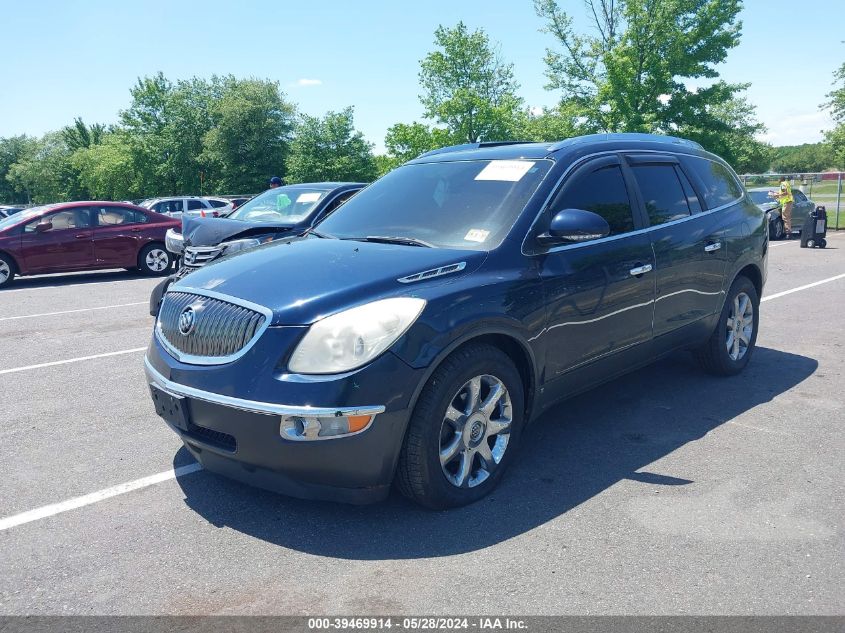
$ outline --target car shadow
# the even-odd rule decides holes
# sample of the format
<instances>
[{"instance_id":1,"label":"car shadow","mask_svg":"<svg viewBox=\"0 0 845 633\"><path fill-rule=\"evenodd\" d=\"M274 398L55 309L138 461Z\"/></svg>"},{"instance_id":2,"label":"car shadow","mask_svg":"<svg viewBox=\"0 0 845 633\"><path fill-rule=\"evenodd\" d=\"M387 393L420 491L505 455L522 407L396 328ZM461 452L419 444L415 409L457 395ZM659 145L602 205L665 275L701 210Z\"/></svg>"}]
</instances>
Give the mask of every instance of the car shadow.
<instances>
[{"instance_id":1,"label":"car shadow","mask_svg":"<svg viewBox=\"0 0 845 633\"><path fill-rule=\"evenodd\" d=\"M128 271L124 269L115 269L103 271L72 273L63 273L25 277L17 277L6 288L0 289L0 293L9 290L50 287L57 287L123 280L140 279L154 279L150 277L146 277L136 271Z\"/></svg>"},{"instance_id":2,"label":"car shadow","mask_svg":"<svg viewBox=\"0 0 845 633\"><path fill-rule=\"evenodd\" d=\"M294 499L250 487L207 472L179 478L187 505L216 526L224 526L280 546L316 555L359 560L428 558L470 552L516 537L565 513L624 479L660 486L682 486L691 483L691 473L656 472L649 465L747 411L778 396L812 375L819 364L814 359L767 348L757 348L751 363L739 377L719 378L703 374L688 354L678 354L562 403L530 426L523 435L520 454L499 486L490 496L466 508L440 512L422 509L394 492L384 503L359 507ZM192 461L184 447L175 455L174 466Z\"/></svg>"}]
</instances>

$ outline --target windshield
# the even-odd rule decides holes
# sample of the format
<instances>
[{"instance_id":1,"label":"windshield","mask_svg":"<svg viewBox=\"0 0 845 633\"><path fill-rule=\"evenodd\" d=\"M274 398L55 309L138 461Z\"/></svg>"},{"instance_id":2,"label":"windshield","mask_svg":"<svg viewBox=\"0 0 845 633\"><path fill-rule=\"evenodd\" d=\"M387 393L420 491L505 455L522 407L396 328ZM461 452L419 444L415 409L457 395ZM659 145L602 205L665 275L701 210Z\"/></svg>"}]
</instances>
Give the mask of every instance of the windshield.
<instances>
[{"instance_id":1,"label":"windshield","mask_svg":"<svg viewBox=\"0 0 845 633\"><path fill-rule=\"evenodd\" d=\"M228 216L228 218L249 222L275 222L292 225L306 220L317 204L327 195L328 191L306 187L292 186L286 186L268 190L245 203Z\"/></svg>"},{"instance_id":2,"label":"windshield","mask_svg":"<svg viewBox=\"0 0 845 633\"><path fill-rule=\"evenodd\" d=\"M749 191L749 195L754 203L760 205L776 202L773 198L768 195L768 191Z\"/></svg>"},{"instance_id":3,"label":"windshield","mask_svg":"<svg viewBox=\"0 0 845 633\"><path fill-rule=\"evenodd\" d=\"M25 221L27 219L35 216L54 205L48 205L44 206L34 207L23 210L15 214L3 219L0 219L0 230L13 226Z\"/></svg>"},{"instance_id":4,"label":"windshield","mask_svg":"<svg viewBox=\"0 0 845 633\"><path fill-rule=\"evenodd\" d=\"M319 233L327 236L350 239L375 236L410 238L438 247L474 250L491 250L500 244L552 165L549 160L482 160L427 163L407 165L396 169L356 195L318 226Z\"/></svg>"}]
</instances>

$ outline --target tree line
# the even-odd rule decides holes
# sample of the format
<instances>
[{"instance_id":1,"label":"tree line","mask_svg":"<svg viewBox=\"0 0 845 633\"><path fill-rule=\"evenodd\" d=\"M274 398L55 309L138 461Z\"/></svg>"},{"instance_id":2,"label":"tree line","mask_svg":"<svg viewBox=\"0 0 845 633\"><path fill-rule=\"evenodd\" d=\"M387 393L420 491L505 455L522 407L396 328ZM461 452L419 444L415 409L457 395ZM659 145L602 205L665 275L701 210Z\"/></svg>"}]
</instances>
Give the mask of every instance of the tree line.
<instances>
[{"instance_id":1,"label":"tree line","mask_svg":"<svg viewBox=\"0 0 845 633\"><path fill-rule=\"evenodd\" d=\"M586 0L583 15L570 14L555 0L532 0L550 45L543 60L548 90L558 97L553 107L531 107L521 98L513 67L483 29L472 30L462 22L434 31L434 49L420 61L419 80L423 120L392 125L385 136L386 154L377 156L356 126L351 106L316 117L300 113L274 80L228 76L171 81L162 74L142 78L130 89L130 103L113 125L89 124L78 118L64 128L37 138L24 135L0 139L0 202L43 202L71 199L130 199L159 195L257 192L265 188L268 175L280 175L288 182L331 180L369 181L424 152L447 145L495 140L553 141L588 133L638 132L670 134L691 139L725 158L738 172L783 171L820 171L845 164L845 63L834 79L843 84L828 96L837 125L823 143L776 149L756 139L765 129L744 94L748 85L722 81L716 69L739 42L741 0Z\"/></svg>"}]
</instances>

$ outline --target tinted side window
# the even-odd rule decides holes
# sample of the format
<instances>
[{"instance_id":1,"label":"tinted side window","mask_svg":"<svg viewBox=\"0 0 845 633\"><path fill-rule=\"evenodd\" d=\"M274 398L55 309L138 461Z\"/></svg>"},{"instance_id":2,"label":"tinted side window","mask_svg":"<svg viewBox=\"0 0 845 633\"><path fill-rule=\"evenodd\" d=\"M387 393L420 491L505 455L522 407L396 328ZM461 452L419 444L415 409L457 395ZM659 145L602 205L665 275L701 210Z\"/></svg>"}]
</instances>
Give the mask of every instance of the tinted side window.
<instances>
[{"instance_id":1,"label":"tinted side window","mask_svg":"<svg viewBox=\"0 0 845 633\"><path fill-rule=\"evenodd\" d=\"M97 216L98 225L103 226L121 225L130 224L142 223L147 221L147 216L140 212L130 209L115 207L97 207L95 209Z\"/></svg>"},{"instance_id":2,"label":"tinted side window","mask_svg":"<svg viewBox=\"0 0 845 633\"><path fill-rule=\"evenodd\" d=\"M730 171L722 165L707 159L696 157L687 157L687 163L690 168L698 177L704 187L703 195L706 206L711 209L733 202L743 196L743 191L741 186Z\"/></svg>"},{"instance_id":3,"label":"tinted side window","mask_svg":"<svg viewBox=\"0 0 845 633\"><path fill-rule=\"evenodd\" d=\"M608 165L589 172L576 175L564 188L551 205L551 216L560 211L570 208L591 211L605 218L610 226L612 235L628 232L634 230L633 214L630 201L620 167L616 165Z\"/></svg>"},{"instance_id":4,"label":"tinted side window","mask_svg":"<svg viewBox=\"0 0 845 633\"><path fill-rule=\"evenodd\" d=\"M803 202L807 200L806 196L800 191L794 188L793 192L793 196L795 201L798 202Z\"/></svg>"},{"instance_id":5,"label":"tinted side window","mask_svg":"<svg viewBox=\"0 0 845 633\"><path fill-rule=\"evenodd\" d=\"M167 200L156 204L154 207L154 211L161 213L181 213L183 210L183 204L182 200Z\"/></svg>"},{"instance_id":6,"label":"tinted side window","mask_svg":"<svg viewBox=\"0 0 845 633\"><path fill-rule=\"evenodd\" d=\"M228 203L222 200L218 200L212 199L207 201L210 203L211 207L216 208L222 207L227 205ZM189 208L191 208L190 203L189 204Z\"/></svg>"},{"instance_id":7,"label":"tinted side window","mask_svg":"<svg viewBox=\"0 0 845 633\"><path fill-rule=\"evenodd\" d=\"M683 218L690 215L690 208L673 164L633 165L632 170L642 194L649 221L652 226Z\"/></svg>"},{"instance_id":8,"label":"tinted side window","mask_svg":"<svg viewBox=\"0 0 845 633\"><path fill-rule=\"evenodd\" d=\"M34 232L36 224L45 223L52 223L51 231L83 228L91 226L91 221L89 209L84 207L77 207L70 209L61 211L43 216L27 224L24 228L24 232L29 233Z\"/></svg>"},{"instance_id":9,"label":"tinted side window","mask_svg":"<svg viewBox=\"0 0 845 633\"><path fill-rule=\"evenodd\" d=\"M702 208L701 204L689 180L680 167L676 165L675 169L684 191L690 210L693 214L701 212Z\"/></svg>"},{"instance_id":10,"label":"tinted side window","mask_svg":"<svg viewBox=\"0 0 845 633\"><path fill-rule=\"evenodd\" d=\"M206 207L201 201L192 199L187 201L188 205L188 210L193 210L202 209Z\"/></svg>"}]
</instances>

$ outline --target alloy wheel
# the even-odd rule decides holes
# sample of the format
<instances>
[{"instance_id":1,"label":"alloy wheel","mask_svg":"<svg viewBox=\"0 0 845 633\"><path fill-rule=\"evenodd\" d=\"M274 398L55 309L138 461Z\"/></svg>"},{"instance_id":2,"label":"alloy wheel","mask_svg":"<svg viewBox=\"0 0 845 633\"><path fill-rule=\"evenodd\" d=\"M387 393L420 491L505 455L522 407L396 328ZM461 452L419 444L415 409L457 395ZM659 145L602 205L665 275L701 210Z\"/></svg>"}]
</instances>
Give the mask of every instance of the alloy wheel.
<instances>
[{"instance_id":1,"label":"alloy wheel","mask_svg":"<svg viewBox=\"0 0 845 633\"><path fill-rule=\"evenodd\" d=\"M10 278L11 274L11 269L9 265L4 261L0 259L0 286L4 283Z\"/></svg>"},{"instance_id":2,"label":"alloy wheel","mask_svg":"<svg viewBox=\"0 0 845 633\"><path fill-rule=\"evenodd\" d=\"M442 471L452 485L459 488L471 488L481 484L490 476L502 461L510 439L510 430L513 419L513 409L510 395L504 383L494 376L484 374L473 378L465 383L451 399L441 426L439 451Z\"/></svg>"},{"instance_id":3,"label":"alloy wheel","mask_svg":"<svg viewBox=\"0 0 845 633\"><path fill-rule=\"evenodd\" d=\"M148 269L154 272L161 272L165 270L169 263L169 257L162 249L152 249L147 254L145 260Z\"/></svg>"},{"instance_id":4,"label":"alloy wheel","mask_svg":"<svg viewBox=\"0 0 845 633\"><path fill-rule=\"evenodd\" d=\"M726 348L731 360L737 361L743 358L748 351L754 331L754 308L750 298L745 292L740 292L734 297L727 320L726 337Z\"/></svg>"}]
</instances>

